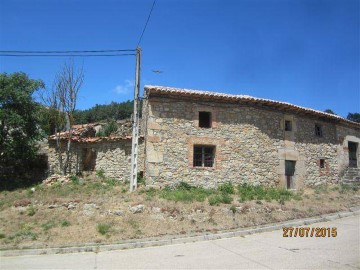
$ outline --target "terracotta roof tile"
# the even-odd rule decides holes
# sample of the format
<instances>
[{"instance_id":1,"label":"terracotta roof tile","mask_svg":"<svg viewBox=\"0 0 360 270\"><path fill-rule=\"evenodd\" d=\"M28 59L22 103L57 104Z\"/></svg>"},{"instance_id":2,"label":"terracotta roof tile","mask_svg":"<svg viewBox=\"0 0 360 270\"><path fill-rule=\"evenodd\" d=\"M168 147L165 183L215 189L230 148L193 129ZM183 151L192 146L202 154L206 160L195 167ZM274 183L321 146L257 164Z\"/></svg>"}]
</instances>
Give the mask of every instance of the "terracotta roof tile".
<instances>
[{"instance_id":1,"label":"terracotta roof tile","mask_svg":"<svg viewBox=\"0 0 360 270\"><path fill-rule=\"evenodd\" d=\"M312 109L300 106L285 102L281 102L269 99L258 98L247 95L235 95L216 92L198 90L178 88L160 86L146 85L144 88L147 96L155 95L168 96L178 97L199 98L203 100L216 101L240 102L247 103L258 104L276 107L278 109L282 110L295 111L301 113L308 114L319 117L323 117L334 120L349 124L358 128L360 128L360 123L353 122L337 115L335 115Z\"/></svg>"}]
</instances>

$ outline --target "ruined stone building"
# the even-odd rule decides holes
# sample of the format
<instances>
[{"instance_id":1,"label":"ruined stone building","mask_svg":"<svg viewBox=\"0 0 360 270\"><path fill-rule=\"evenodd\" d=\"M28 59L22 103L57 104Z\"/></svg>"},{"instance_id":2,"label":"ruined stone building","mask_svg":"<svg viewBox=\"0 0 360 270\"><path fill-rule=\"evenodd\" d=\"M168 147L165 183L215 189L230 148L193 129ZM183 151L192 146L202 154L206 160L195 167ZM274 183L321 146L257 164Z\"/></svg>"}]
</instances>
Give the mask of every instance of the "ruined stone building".
<instances>
[{"instance_id":1,"label":"ruined stone building","mask_svg":"<svg viewBox=\"0 0 360 270\"><path fill-rule=\"evenodd\" d=\"M244 183L283 187L293 189L324 183L337 183L342 177L349 167L359 167L360 124L352 122L338 116L286 103L246 96L154 86L145 86L141 131L139 161L139 171L145 175L147 185L161 186L172 185L181 181L206 187L213 187L222 182ZM130 173L131 136L119 136L102 138L77 136L74 149L72 170L77 171L102 169L107 176L128 181ZM53 154L49 154L50 167L56 168Z\"/></svg>"}]
</instances>

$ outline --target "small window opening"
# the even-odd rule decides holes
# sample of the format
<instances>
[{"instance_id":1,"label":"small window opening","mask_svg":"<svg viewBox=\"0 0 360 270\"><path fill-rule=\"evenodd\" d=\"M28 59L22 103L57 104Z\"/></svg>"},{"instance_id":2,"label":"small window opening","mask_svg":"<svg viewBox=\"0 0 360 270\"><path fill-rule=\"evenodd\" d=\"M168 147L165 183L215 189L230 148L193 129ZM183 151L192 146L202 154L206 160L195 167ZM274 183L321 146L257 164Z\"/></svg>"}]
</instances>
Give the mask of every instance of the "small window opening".
<instances>
[{"instance_id":1,"label":"small window opening","mask_svg":"<svg viewBox=\"0 0 360 270\"><path fill-rule=\"evenodd\" d=\"M199 127L204 128L211 128L211 112L199 112Z\"/></svg>"},{"instance_id":2,"label":"small window opening","mask_svg":"<svg viewBox=\"0 0 360 270\"><path fill-rule=\"evenodd\" d=\"M320 168L325 168L325 159L320 159Z\"/></svg>"},{"instance_id":3,"label":"small window opening","mask_svg":"<svg viewBox=\"0 0 360 270\"><path fill-rule=\"evenodd\" d=\"M288 120L285 120L285 131L292 131L292 122Z\"/></svg>"},{"instance_id":4,"label":"small window opening","mask_svg":"<svg viewBox=\"0 0 360 270\"><path fill-rule=\"evenodd\" d=\"M322 128L323 127L318 124L315 124L315 135L319 137L322 137L323 135Z\"/></svg>"},{"instance_id":5,"label":"small window opening","mask_svg":"<svg viewBox=\"0 0 360 270\"><path fill-rule=\"evenodd\" d=\"M193 161L193 166L196 167L212 167L214 166L215 148L214 146L194 146Z\"/></svg>"}]
</instances>

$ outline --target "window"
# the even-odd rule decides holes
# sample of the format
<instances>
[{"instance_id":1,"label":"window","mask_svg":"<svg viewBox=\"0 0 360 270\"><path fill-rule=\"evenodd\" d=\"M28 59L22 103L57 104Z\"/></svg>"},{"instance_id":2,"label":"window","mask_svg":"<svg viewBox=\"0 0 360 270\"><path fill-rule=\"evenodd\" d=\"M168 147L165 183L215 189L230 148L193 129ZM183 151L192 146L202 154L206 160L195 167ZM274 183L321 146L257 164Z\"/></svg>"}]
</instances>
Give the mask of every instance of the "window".
<instances>
[{"instance_id":1,"label":"window","mask_svg":"<svg viewBox=\"0 0 360 270\"><path fill-rule=\"evenodd\" d=\"M285 120L285 131L292 131L292 122L289 120Z\"/></svg>"},{"instance_id":2,"label":"window","mask_svg":"<svg viewBox=\"0 0 360 270\"><path fill-rule=\"evenodd\" d=\"M211 112L200 111L199 114L199 127L204 128L211 128Z\"/></svg>"},{"instance_id":3,"label":"window","mask_svg":"<svg viewBox=\"0 0 360 270\"><path fill-rule=\"evenodd\" d=\"M319 137L322 137L323 136L322 127L321 125L317 124L315 124L315 135Z\"/></svg>"},{"instance_id":4,"label":"window","mask_svg":"<svg viewBox=\"0 0 360 270\"><path fill-rule=\"evenodd\" d=\"M193 159L193 166L196 167L212 167L214 166L215 148L214 146L194 146Z\"/></svg>"},{"instance_id":5,"label":"window","mask_svg":"<svg viewBox=\"0 0 360 270\"><path fill-rule=\"evenodd\" d=\"M325 168L325 159L320 159L320 164L319 162L320 168Z\"/></svg>"}]
</instances>

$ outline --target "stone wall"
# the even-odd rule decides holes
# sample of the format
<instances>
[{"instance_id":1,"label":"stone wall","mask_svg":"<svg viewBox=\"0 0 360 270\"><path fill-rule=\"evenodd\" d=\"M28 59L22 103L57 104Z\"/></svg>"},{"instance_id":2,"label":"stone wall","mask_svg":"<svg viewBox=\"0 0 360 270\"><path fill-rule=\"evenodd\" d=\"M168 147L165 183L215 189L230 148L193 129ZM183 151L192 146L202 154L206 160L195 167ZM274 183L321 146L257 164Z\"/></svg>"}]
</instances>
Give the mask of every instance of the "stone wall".
<instances>
[{"instance_id":1,"label":"stone wall","mask_svg":"<svg viewBox=\"0 0 360 270\"><path fill-rule=\"evenodd\" d=\"M130 177L131 151L131 140L127 139L128 140L107 141L105 140L100 142L90 143L81 143L73 142L72 147L71 164L69 173L76 173L84 171L84 152L91 150L96 154L95 165L93 169L95 171L103 170L106 176L124 181L128 181ZM49 166L51 174L59 172L59 165L55 150L55 145L52 140L49 144ZM139 139L139 156L138 167L139 171L144 171L144 139Z\"/></svg>"},{"instance_id":2,"label":"stone wall","mask_svg":"<svg viewBox=\"0 0 360 270\"><path fill-rule=\"evenodd\" d=\"M314 185L322 183L337 182L340 174L339 144L339 137L349 133L360 139L359 130L345 130L327 121L249 105L220 103L158 97L151 96L144 104L147 118L145 122L146 127L145 166L147 184L162 186L184 181L194 185L213 187L223 182L260 184L268 186L286 186L285 167L285 160L296 161L295 174L293 178L295 184L294 188L301 188L305 185ZM215 163L213 167L193 167L193 150L194 145L208 145L215 146ZM212 118L212 128L199 128L199 111L211 112ZM322 136L316 136L314 129L315 123L322 127ZM292 131L284 130L285 119L292 122ZM320 159L324 160L324 168L320 168Z\"/></svg>"}]
</instances>

